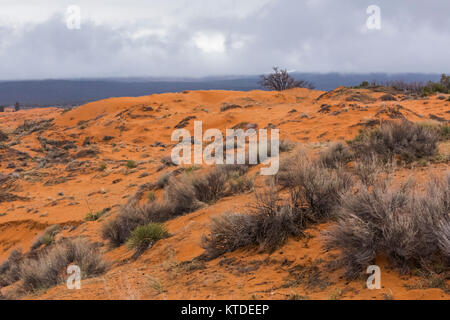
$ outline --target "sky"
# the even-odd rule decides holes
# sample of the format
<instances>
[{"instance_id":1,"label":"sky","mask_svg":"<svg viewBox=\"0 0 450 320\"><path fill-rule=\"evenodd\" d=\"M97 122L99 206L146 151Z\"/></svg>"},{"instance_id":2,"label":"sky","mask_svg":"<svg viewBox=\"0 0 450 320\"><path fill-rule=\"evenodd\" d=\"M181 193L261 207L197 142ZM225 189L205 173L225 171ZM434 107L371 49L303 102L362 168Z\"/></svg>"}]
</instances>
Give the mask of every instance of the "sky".
<instances>
[{"instance_id":1,"label":"sky","mask_svg":"<svg viewBox=\"0 0 450 320\"><path fill-rule=\"evenodd\" d=\"M450 1L438 0L244 0L0 0L0 80L120 77L193 77L231 75L256 75L267 72L275 65L297 72L332 72L355 73L380 72L395 73L399 72L450 73ZM379 9L379 15L374 11L367 11L368 7L376 5Z\"/></svg>"}]
</instances>

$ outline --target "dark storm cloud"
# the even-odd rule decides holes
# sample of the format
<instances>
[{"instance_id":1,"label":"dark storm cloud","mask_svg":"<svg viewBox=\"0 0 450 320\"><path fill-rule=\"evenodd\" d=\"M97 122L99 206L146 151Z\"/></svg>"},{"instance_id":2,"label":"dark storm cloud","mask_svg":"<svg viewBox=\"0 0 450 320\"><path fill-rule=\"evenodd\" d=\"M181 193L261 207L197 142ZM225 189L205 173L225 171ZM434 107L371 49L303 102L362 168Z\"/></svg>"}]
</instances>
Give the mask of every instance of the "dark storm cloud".
<instances>
[{"instance_id":1,"label":"dark storm cloud","mask_svg":"<svg viewBox=\"0 0 450 320\"><path fill-rule=\"evenodd\" d=\"M434 0L430 1L407 0L391 1L309 0L301 1L275 0L262 2L246 1L174 1L169 4L157 1L146 2L134 0L105 2L105 7L100 11L102 1L95 1L96 7L84 9L82 0L79 5L88 16L83 18L80 31L67 29L63 13L57 10L39 21L23 18L24 22L19 26L0 22L0 79L8 79L131 76L195 76L229 74L257 74L269 70L272 65L279 65L299 71L337 72L450 72L450 18L450 2ZM369 5L378 5L381 9L381 30L367 30L366 25L367 15L366 10ZM121 13L121 3L131 11ZM47 1L47 8L52 8L51 1ZM107 7L106 3L113 3L114 7Z\"/></svg>"}]
</instances>

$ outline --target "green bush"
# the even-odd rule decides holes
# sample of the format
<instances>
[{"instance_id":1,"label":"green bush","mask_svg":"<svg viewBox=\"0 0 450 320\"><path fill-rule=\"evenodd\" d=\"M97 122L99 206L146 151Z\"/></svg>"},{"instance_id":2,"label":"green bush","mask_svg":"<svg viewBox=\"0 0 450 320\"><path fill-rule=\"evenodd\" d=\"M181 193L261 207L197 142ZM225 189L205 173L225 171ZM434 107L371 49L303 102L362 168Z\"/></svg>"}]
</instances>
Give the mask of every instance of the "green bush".
<instances>
[{"instance_id":1,"label":"green bush","mask_svg":"<svg viewBox=\"0 0 450 320\"><path fill-rule=\"evenodd\" d=\"M137 163L133 160L128 160L126 165L128 169L132 169L137 167Z\"/></svg>"},{"instance_id":2,"label":"green bush","mask_svg":"<svg viewBox=\"0 0 450 320\"><path fill-rule=\"evenodd\" d=\"M128 246L133 249L138 249L147 248L153 245L157 241L168 237L169 234L166 228L163 224L155 223L150 223L150 224L139 226L132 232L130 237L128 241Z\"/></svg>"},{"instance_id":3,"label":"green bush","mask_svg":"<svg viewBox=\"0 0 450 320\"><path fill-rule=\"evenodd\" d=\"M109 211L110 211L110 208L106 208L102 210L95 213L93 213L91 212L86 215L85 220L88 221L96 221L102 217L105 214Z\"/></svg>"}]
</instances>

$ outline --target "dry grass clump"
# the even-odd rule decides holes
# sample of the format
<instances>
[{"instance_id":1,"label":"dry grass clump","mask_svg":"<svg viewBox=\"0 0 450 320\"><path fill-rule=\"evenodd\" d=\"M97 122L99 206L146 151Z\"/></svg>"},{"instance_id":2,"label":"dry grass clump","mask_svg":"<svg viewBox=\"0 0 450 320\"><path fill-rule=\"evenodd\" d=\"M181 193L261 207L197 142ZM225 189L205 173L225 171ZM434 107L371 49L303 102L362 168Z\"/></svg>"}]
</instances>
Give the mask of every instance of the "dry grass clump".
<instances>
[{"instance_id":1,"label":"dry grass clump","mask_svg":"<svg viewBox=\"0 0 450 320\"><path fill-rule=\"evenodd\" d=\"M44 233L40 236L37 239L32 245L30 249L34 250L38 248L42 245L44 245L48 246L52 244L54 240L54 238L61 230L59 225L52 225L45 229Z\"/></svg>"},{"instance_id":2,"label":"dry grass clump","mask_svg":"<svg viewBox=\"0 0 450 320\"><path fill-rule=\"evenodd\" d=\"M282 152L288 152L294 149L295 147L295 143L287 139L282 139L284 140L280 140L279 145L279 151Z\"/></svg>"},{"instance_id":3,"label":"dry grass clump","mask_svg":"<svg viewBox=\"0 0 450 320\"><path fill-rule=\"evenodd\" d=\"M276 177L276 179L281 186L287 189L295 206L300 207L307 208L311 219L317 222L329 217L334 209L338 206L344 193L353 185L352 176L340 169L334 170L324 167L320 162L316 162L309 160L305 153L300 150L291 157L283 161L280 166L280 170Z\"/></svg>"},{"instance_id":4,"label":"dry grass clump","mask_svg":"<svg viewBox=\"0 0 450 320\"><path fill-rule=\"evenodd\" d=\"M118 216L114 219L106 222L102 228L102 234L103 238L108 240L113 247L117 247L127 241L133 231L139 226L146 225L150 223L161 223L198 209L204 203L212 203L225 196L243 192L250 190L253 186L253 179L244 176L249 167L238 165L227 165L225 166L218 166L204 173L197 173L192 171L184 173L177 177L171 176L168 180L167 184L164 190L164 198L162 202L152 201L140 206L138 201L131 202L121 208Z\"/></svg>"},{"instance_id":5,"label":"dry grass clump","mask_svg":"<svg viewBox=\"0 0 450 320\"><path fill-rule=\"evenodd\" d=\"M185 178L189 181L185 181L184 185L191 185L194 190L195 196L199 201L206 203L210 203L218 200L226 195L227 188L226 183L228 178L227 171L216 168L204 174L196 175L186 175Z\"/></svg>"},{"instance_id":6,"label":"dry grass clump","mask_svg":"<svg viewBox=\"0 0 450 320\"><path fill-rule=\"evenodd\" d=\"M23 258L23 253L19 250L14 250L10 254L8 260L0 265L0 288L11 284L17 282L20 278L20 264Z\"/></svg>"},{"instance_id":7,"label":"dry grass clump","mask_svg":"<svg viewBox=\"0 0 450 320\"><path fill-rule=\"evenodd\" d=\"M70 264L77 265L81 270L82 278L86 278L96 276L105 272L108 267L108 263L104 261L102 255L97 247L83 239L78 239L74 240L65 240L54 245L42 251L35 257L31 257L24 259L20 266L20 280L22 280L22 286L25 291L34 291L51 287L63 282L67 276L66 269Z\"/></svg>"},{"instance_id":8,"label":"dry grass clump","mask_svg":"<svg viewBox=\"0 0 450 320\"><path fill-rule=\"evenodd\" d=\"M324 166L328 168L337 168L342 166L346 164L352 160L353 156L352 152L347 146L342 143L334 143L328 148L320 154L320 163Z\"/></svg>"},{"instance_id":9,"label":"dry grass clump","mask_svg":"<svg viewBox=\"0 0 450 320\"><path fill-rule=\"evenodd\" d=\"M409 162L421 158L437 154L437 144L439 137L435 130L407 121L399 122L386 122L382 124L376 129L368 131L363 131L349 144L358 158L363 158L372 154L376 154L386 161L392 160L394 156L398 156L403 160Z\"/></svg>"},{"instance_id":10,"label":"dry grass clump","mask_svg":"<svg viewBox=\"0 0 450 320\"><path fill-rule=\"evenodd\" d=\"M302 214L302 211L290 206L286 203L282 204L280 199L274 187L272 186L260 194L256 194L256 200L251 213L228 213L217 217L213 217L211 222L210 233L202 238L202 246L205 250L206 256L211 259L219 256L227 252L233 251L239 248L258 245L260 252L272 252L284 244L289 237L296 236L301 236L305 227L305 220Z\"/></svg>"},{"instance_id":11,"label":"dry grass clump","mask_svg":"<svg viewBox=\"0 0 450 320\"><path fill-rule=\"evenodd\" d=\"M8 135L4 132L1 130L0 131L0 142L2 142L8 140Z\"/></svg>"},{"instance_id":12,"label":"dry grass clump","mask_svg":"<svg viewBox=\"0 0 450 320\"><path fill-rule=\"evenodd\" d=\"M337 224L330 230L325 232L325 246L328 250L335 249L340 251L340 258L337 262L337 267L344 267L348 278L356 278L368 266L374 263L376 257L382 254L386 255L392 263L405 273L413 267L433 268L433 265L450 265L450 173L444 179L432 177L424 193L418 195L411 183L406 184L396 188L379 183L370 188L361 184L357 193L346 196L338 213L339 218Z\"/></svg>"},{"instance_id":13,"label":"dry grass clump","mask_svg":"<svg viewBox=\"0 0 450 320\"><path fill-rule=\"evenodd\" d=\"M158 177L156 184L156 186L158 189L162 189L168 184L170 177L174 174L170 172L166 172L162 174Z\"/></svg>"},{"instance_id":14,"label":"dry grass clump","mask_svg":"<svg viewBox=\"0 0 450 320\"><path fill-rule=\"evenodd\" d=\"M258 246L260 251L272 252L283 245L288 238L303 235L303 230L309 225L323 221L330 216L342 200L342 195L352 186L352 178L341 170L332 170L324 167L320 163L310 161L303 152L299 151L282 163L282 169L276 177L263 192L255 192L256 200L252 207L250 213L232 213L213 218L209 235L203 237L202 246L205 250L205 256L213 258L242 247ZM274 181L282 185L288 192L288 198L283 201L276 189Z\"/></svg>"},{"instance_id":15,"label":"dry grass clump","mask_svg":"<svg viewBox=\"0 0 450 320\"><path fill-rule=\"evenodd\" d=\"M175 204L171 205L167 203L161 203L154 201L141 206L136 202L129 203L123 206L116 218L106 221L102 226L102 235L103 239L108 240L112 247L118 247L128 240L133 230L134 230L139 226L148 224L152 222L162 222L174 217L174 212Z\"/></svg>"},{"instance_id":16,"label":"dry grass clump","mask_svg":"<svg viewBox=\"0 0 450 320\"><path fill-rule=\"evenodd\" d=\"M30 292L51 287L63 282L67 276L67 267L72 264L80 267L82 278L85 278L99 275L105 272L110 264L105 262L99 248L86 240L82 239L69 240L65 239L46 248L24 255L19 251L12 251L7 261L0 266L0 287L9 285L20 281L21 288L27 292Z\"/></svg>"},{"instance_id":17,"label":"dry grass clump","mask_svg":"<svg viewBox=\"0 0 450 320\"><path fill-rule=\"evenodd\" d=\"M383 178L383 173L387 174L391 171L395 169L395 162L386 162L381 161L377 155L373 154L368 156L354 162L353 173L357 176L362 183L366 185L375 185L376 181Z\"/></svg>"}]
</instances>

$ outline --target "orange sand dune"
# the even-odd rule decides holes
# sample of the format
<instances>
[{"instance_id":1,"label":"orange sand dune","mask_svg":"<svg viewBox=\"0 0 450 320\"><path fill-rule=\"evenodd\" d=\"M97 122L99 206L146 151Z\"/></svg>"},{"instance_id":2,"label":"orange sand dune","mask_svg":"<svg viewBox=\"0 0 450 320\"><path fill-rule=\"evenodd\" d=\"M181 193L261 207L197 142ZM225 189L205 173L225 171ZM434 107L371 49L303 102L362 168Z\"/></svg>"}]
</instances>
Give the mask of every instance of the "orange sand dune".
<instances>
[{"instance_id":1,"label":"orange sand dune","mask_svg":"<svg viewBox=\"0 0 450 320\"><path fill-rule=\"evenodd\" d=\"M239 124L256 124L260 129L272 126L280 129L281 138L305 144L306 149L313 151L334 141L342 141L354 137L360 129L390 119L403 117L412 121L450 121L449 102L434 96L426 99L410 100L397 96L397 101L383 101L379 98L385 93L366 90L339 88L329 93L305 89L294 89L283 92L192 91L137 97L113 98L89 103L69 111L52 108L0 113L0 130L10 134L9 143L16 141L10 149L0 148L0 176L14 174L15 178L4 185L8 192L21 197L19 200L0 202L0 261L5 260L13 249L22 248L25 252L46 227L55 224L62 225L64 237L85 237L94 242L105 242L101 238L101 224L113 217L142 184L155 181L166 169L159 171L161 157L170 155L174 127L184 119L192 116L185 129L193 130L194 120L203 121L203 129L217 128L223 131ZM25 297L31 299L282 299L297 296L313 299L449 299L450 295L439 289L407 289L421 279L401 275L382 259L378 262L383 270L383 290L371 291L365 288L363 280L348 282L344 279L342 271L326 272L324 264L333 259L333 255L322 250L320 233L327 225L321 225L308 231L312 236L306 240L292 239L282 248L271 255L258 253L253 250L239 250L209 262L201 263L191 261L203 253L200 243L201 235L207 232L210 218L228 211L243 211L254 199L252 193L223 199L214 204L168 222L167 226L172 236L159 242L135 261L129 260L133 253L125 246L110 251L104 246L105 255L114 265L104 276L82 280L82 290L69 290L63 285ZM305 266L316 266L319 271L319 286L308 287L303 284L288 285L298 265ZM423 168L399 170L395 175L401 180L412 174L420 180L435 172L442 173L449 169L447 162ZM13 133L25 120L32 121L53 119L53 125L46 129L23 135ZM43 148L51 148L53 141L64 142L67 154L44 160ZM112 209L98 221L85 221L86 213L99 211L105 208ZM126 160L134 160L139 165L131 170L126 167ZM86 149L97 149L97 153L74 155ZM67 155L71 155L72 162L64 162ZM442 150L448 153L449 145L444 145ZM221 107L234 106L225 111L221 111ZM103 164L107 165L104 171L98 169ZM166 146L153 145L157 142ZM10 288L3 288L5 294Z\"/></svg>"}]
</instances>

